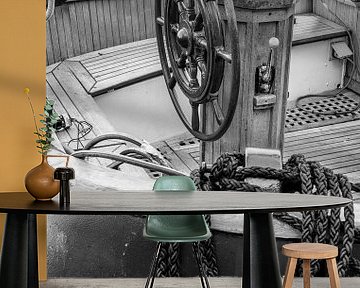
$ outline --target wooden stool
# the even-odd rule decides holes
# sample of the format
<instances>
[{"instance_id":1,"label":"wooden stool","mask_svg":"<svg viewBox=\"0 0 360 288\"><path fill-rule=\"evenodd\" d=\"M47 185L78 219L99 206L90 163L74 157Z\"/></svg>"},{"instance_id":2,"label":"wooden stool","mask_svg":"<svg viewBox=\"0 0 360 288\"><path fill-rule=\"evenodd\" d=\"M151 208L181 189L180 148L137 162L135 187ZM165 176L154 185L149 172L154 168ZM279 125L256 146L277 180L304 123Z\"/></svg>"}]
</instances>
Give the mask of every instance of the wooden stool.
<instances>
[{"instance_id":1,"label":"wooden stool","mask_svg":"<svg viewBox=\"0 0 360 288\"><path fill-rule=\"evenodd\" d=\"M310 259L326 259L328 272L330 280L330 288L340 288L340 282L337 267L336 261L336 257L338 254L338 248L332 245L317 243L293 243L291 244L287 244L282 246L282 252L284 255L289 257L285 275L283 284L283 288L291 288L294 277L294 274L298 258L299 259L303 259L303 272L304 288L310 288Z\"/></svg>"}]
</instances>

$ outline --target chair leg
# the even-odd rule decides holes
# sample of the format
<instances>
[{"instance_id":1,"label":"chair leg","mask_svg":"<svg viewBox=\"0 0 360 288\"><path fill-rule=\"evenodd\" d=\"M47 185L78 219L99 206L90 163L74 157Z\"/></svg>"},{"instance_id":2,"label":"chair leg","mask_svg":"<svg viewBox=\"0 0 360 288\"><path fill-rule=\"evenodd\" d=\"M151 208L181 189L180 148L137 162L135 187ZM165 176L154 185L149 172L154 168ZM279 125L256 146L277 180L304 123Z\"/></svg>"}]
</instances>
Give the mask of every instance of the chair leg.
<instances>
[{"instance_id":1,"label":"chair leg","mask_svg":"<svg viewBox=\"0 0 360 288\"><path fill-rule=\"evenodd\" d=\"M199 271L199 275L201 282L203 288L210 288L210 285L205 271L204 270L202 259L202 255L200 254L199 243L200 242L194 242L193 245L193 251L194 255Z\"/></svg>"},{"instance_id":2,"label":"chair leg","mask_svg":"<svg viewBox=\"0 0 360 288\"><path fill-rule=\"evenodd\" d=\"M310 259L304 259L303 262L303 274L304 288L310 288Z\"/></svg>"},{"instance_id":3,"label":"chair leg","mask_svg":"<svg viewBox=\"0 0 360 288\"><path fill-rule=\"evenodd\" d=\"M330 287L333 288L339 288L341 287L340 284L339 276L337 268L336 260L335 258L331 258L326 260L327 264L327 267L330 280Z\"/></svg>"},{"instance_id":4,"label":"chair leg","mask_svg":"<svg viewBox=\"0 0 360 288\"><path fill-rule=\"evenodd\" d=\"M155 277L158 264L159 256L160 251L162 244L161 242L158 242L156 251L153 258L150 270L145 286L145 288L151 288L153 287L154 279Z\"/></svg>"},{"instance_id":5,"label":"chair leg","mask_svg":"<svg viewBox=\"0 0 360 288\"><path fill-rule=\"evenodd\" d=\"M291 256L288 260L288 261L284 278L283 283L283 288L291 288L293 283L294 275L297 263L297 258L291 258Z\"/></svg>"}]
</instances>

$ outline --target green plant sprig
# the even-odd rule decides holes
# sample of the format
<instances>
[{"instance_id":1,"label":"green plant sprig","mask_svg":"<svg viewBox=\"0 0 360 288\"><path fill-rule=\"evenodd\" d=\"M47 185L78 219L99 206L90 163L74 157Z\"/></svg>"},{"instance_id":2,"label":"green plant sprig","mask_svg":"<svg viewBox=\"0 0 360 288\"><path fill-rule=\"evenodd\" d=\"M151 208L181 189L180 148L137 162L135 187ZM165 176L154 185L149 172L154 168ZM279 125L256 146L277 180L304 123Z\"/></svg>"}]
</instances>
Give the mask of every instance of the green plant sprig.
<instances>
[{"instance_id":1,"label":"green plant sprig","mask_svg":"<svg viewBox=\"0 0 360 288\"><path fill-rule=\"evenodd\" d=\"M46 98L46 102L44 108L44 113L38 115L41 117L40 122L43 126L39 128L37 124L36 117L29 93L30 93L30 89L26 88L24 91L27 96L32 112L35 126L35 130L34 134L38 137L36 141L37 145L36 147L40 150L38 152L42 155L47 155L47 153L51 147L51 144L54 139L51 134L55 131L54 126L57 122L60 116L54 111L54 101Z\"/></svg>"}]
</instances>

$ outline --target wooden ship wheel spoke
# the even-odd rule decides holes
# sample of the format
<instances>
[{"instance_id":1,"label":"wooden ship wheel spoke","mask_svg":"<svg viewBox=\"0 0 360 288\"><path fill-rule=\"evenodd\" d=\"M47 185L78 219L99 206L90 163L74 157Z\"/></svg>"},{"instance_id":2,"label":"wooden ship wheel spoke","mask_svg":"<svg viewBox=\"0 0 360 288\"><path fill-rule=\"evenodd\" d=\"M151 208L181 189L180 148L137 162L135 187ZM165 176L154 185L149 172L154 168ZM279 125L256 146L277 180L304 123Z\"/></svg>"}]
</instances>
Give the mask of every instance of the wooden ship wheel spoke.
<instances>
[{"instance_id":1,"label":"wooden ship wheel spoke","mask_svg":"<svg viewBox=\"0 0 360 288\"><path fill-rule=\"evenodd\" d=\"M235 111L238 97L240 68L239 44L235 12L232 0L226 2L220 7L216 1L194 0L165 0L163 4L158 0L155 5L156 29L160 59L166 84L173 103L180 118L188 130L196 137L204 141L211 141L219 139L229 127ZM189 101L191 113L190 122L180 103L179 97L186 97ZM231 95L227 105L223 107L217 97L224 90ZM224 71L227 64L232 73L228 80L226 89L222 89ZM213 127L207 127L206 123L210 116L214 118L217 124ZM227 30L227 35L223 32ZM213 115L209 115L209 110ZM208 107L212 107L210 111Z\"/></svg>"}]
</instances>

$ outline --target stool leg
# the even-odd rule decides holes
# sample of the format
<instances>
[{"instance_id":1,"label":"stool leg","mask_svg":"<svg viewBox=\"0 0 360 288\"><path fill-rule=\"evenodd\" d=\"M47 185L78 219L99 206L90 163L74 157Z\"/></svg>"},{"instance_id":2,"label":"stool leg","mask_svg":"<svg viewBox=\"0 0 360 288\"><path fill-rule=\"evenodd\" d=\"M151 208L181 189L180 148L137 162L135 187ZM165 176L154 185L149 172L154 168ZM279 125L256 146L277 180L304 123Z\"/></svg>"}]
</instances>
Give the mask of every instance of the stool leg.
<instances>
[{"instance_id":1,"label":"stool leg","mask_svg":"<svg viewBox=\"0 0 360 288\"><path fill-rule=\"evenodd\" d=\"M340 288L340 282L337 267L336 260L335 258L331 258L326 260L327 264L327 267L330 280L330 287L333 288Z\"/></svg>"},{"instance_id":2,"label":"stool leg","mask_svg":"<svg viewBox=\"0 0 360 288\"><path fill-rule=\"evenodd\" d=\"M303 262L303 278L304 288L310 288L310 259L304 259Z\"/></svg>"},{"instance_id":3,"label":"stool leg","mask_svg":"<svg viewBox=\"0 0 360 288\"><path fill-rule=\"evenodd\" d=\"M284 278L283 283L283 288L291 288L293 282L295 270L296 269L297 259L295 258L291 258L291 256L288 260L288 261Z\"/></svg>"}]
</instances>

